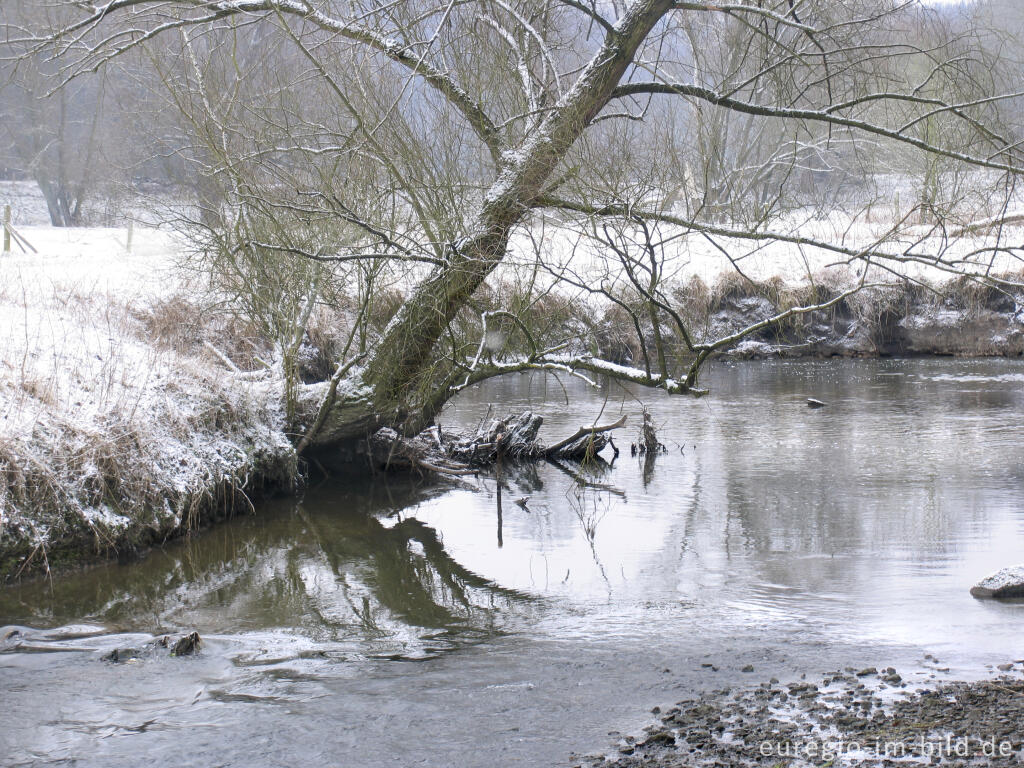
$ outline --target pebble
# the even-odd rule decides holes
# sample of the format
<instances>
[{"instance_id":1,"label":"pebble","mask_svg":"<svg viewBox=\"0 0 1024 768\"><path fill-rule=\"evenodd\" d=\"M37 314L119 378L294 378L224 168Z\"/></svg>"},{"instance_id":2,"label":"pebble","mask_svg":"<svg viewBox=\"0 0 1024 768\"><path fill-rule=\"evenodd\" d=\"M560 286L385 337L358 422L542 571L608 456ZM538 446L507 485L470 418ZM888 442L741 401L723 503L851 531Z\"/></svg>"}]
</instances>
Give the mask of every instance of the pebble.
<instances>
[{"instance_id":1,"label":"pebble","mask_svg":"<svg viewBox=\"0 0 1024 768\"><path fill-rule=\"evenodd\" d=\"M718 691L698 699L681 702L664 714L642 742L619 744L620 755L600 764L606 768L680 768L693 765L744 768L774 765L787 761L766 761L759 749L765 743L821 741L821 734L828 733L830 742L872 743L874 739L904 743L914 765L961 766L957 757L928 759L920 753L921 724L927 724L928 732L949 732L956 736L993 737L999 743L1013 743L1015 751L1011 758L985 759L985 767L1020 766L1022 736L1019 723L1024 721L1024 681L1008 677L972 683L954 682L899 693L895 699L882 700L877 694L884 682L907 687L894 667L885 667L877 682L868 687L855 676L844 678L832 672L819 682L831 681L827 690L812 682L793 682L779 688L777 679L754 686ZM906 761L890 761L862 753L838 758L831 763L856 768L903 765ZM879 674L875 668L860 678Z\"/></svg>"}]
</instances>

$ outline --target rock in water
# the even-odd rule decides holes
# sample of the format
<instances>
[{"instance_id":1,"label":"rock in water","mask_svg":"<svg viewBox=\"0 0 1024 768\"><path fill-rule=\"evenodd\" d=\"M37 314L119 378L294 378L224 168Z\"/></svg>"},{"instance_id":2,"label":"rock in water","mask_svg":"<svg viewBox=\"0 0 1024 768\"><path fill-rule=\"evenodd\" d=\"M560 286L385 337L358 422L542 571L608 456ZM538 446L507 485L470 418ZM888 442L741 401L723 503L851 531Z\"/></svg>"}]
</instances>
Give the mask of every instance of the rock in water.
<instances>
[{"instance_id":1,"label":"rock in water","mask_svg":"<svg viewBox=\"0 0 1024 768\"><path fill-rule=\"evenodd\" d=\"M201 645L201 639L197 632L191 632L180 639L176 642L172 650L171 656L182 656L195 654L199 649Z\"/></svg>"},{"instance_id":2,"label":"rock in water","mask_svg":"<svg viewBox=\"0 0 1024 768\"><path fill-rule=\"evenodd\" d=\"M970 590L973 597L980 598L1024 598L1024 564L1003 569L990 575L981 581Z\"/></svg>"},{"instance_id":3,"label":"rock in water","mask_svg":"<svg viewBox=\"0 0 1024 768\"><path fill-rule=\"evenodd\" d=\"M821 408L826 406L825 402L818 400L814 398L807 398L807 403L808 407L813 408Z\"/></svg>"},{"instance_id":4,"label":"rock in water","mask_svg":"<svg viewBox=\"0 0 1024 768\"><path fill-rule=\"evenodd\" d=\"M130 648L116 648L102 657L102 660L114 663L121 663L139 658L140 654L139 650Z\"/></svg>"}]
</instances>

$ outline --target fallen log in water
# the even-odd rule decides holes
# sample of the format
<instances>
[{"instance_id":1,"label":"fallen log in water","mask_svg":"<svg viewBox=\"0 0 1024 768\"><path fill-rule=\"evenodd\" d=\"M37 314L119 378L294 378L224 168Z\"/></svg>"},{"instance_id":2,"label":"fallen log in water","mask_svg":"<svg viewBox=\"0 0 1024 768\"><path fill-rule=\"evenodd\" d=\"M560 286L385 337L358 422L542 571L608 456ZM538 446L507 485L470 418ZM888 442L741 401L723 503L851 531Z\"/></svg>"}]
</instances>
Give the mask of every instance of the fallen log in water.
<instances>
[{"instance_id":1,"label":"fallen log in water","mask_svg":"<svg viewBox=\"0 0 1024 768\"><path fill-rule=\"evenodd\" d=\"M544 455L544 446L536 439L544 418L527 411L517 415L511 415L503 419L493 419L486 426L482 424L475 434L464 436L454 441L451 451L454 458L471 464L486 465L494 463L500 457L518 459L528 459L539 458Z\"/></svg>"},{"instance_id":2,"label":"fallen log in water","mask_svg":"<svg viewBox=\"0 0 1024 768\"><path fill-rule=\"evenodd\" d=\"M544 417L527 412L499 419L492 419L471 434L446 432L435 426L413 437L404 437L391 428L383 428L371 435L368 441L371 456L375 464L386 469L420 470L455 476L474 474L477 468L491 465L501 459L534 460L543 458L585 460L595 457L610 441L610 432L625 425L626 416L611 424L580 427L573 435L548 447L536 439Z\"/></svg>"},{"instance_id":3,"label":"fallen log in water","mask_svg":"<svg viewBox=\"0 0 1024 768\"><path fill-rule=\"evenodd\" d=\"M623 415L619 420L614 423L602 426L580 427L574 435L548 448L544 455L553 458L582 459L591 458L602 450L611 441L610 431L625 426L627 416Z\"/></svg>"},{"instance_id":4,"label":"fallen log in water","mask_svg":"<svg viewBox=\"0 0 1024 768\"><path fill-rule=\"evenodd\" d=\"M391 428L382 428L369 437L368 442L371 456L376 464L386 469L417 469L454 476L475 474L474 470L466 464L453 460L444 453L442 438L431 433L434 429L428 430L412 438L403 437Z\"/></svg>"}]
</instances>

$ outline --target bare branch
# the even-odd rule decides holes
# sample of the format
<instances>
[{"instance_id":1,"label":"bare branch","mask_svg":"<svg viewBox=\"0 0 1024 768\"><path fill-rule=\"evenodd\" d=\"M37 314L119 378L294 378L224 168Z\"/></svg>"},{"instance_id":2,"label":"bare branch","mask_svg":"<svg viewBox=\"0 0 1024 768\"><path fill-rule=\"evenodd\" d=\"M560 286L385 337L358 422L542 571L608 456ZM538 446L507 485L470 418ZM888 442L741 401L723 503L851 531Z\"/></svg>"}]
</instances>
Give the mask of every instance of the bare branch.
<instances>
[{"instance_id":1,"label":"bare branch","mask_svg":"<svg viewBox=\"0 0 1024 768\"><path fill-rule=\"evenodd\" d=\"M613 98L620 98L645 94L688 96L738 112L765 117L801 120L845 127L888 138L918 148L931 154L950 158L973 166L1004 171L1017 175L1024 174L1024 165L995 162L990 159L970 155L945 148L896 130L887 128L862 120L837 115L825 110L802 109L755 104L724 96L710 89L690 84L674 83L643 82L622 84L614 90Z\"/></svg>"}]
</instances>

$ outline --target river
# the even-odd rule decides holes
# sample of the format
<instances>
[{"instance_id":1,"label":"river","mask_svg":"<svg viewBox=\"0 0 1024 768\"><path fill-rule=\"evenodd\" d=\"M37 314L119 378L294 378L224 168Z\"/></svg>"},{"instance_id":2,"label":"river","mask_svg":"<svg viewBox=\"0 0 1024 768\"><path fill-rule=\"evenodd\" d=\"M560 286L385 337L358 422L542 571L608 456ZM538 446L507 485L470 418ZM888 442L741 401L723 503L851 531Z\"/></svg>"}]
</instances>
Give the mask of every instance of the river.
<instances>
[{"instance_id":1,"label":"river","mask_svg":"<svg viewBox=\"0 0 1024 768\"><path fill-rule=\"evenodd\" d=\"M712 394L698 401L611 384L596 390L576 379L515 375L462 395L443 415L444 426L473 426L487 414L530 409L545 416L542 438L552 442L595 420L630 419L616 440L622 454L609 467L541 464L505 468L500 499L494 477L440 485L365 471L316 483L299 499L278 499L190 539L170 542L141 559L0 590L0 761L3 765L172 766L569 766L572 754L612 750L617 737L642 728L653 705L665 706L692 692L861 665L896 666L911 683L984 676L993 664L1024 657L1024 603L975 602L967 589L989 571L1024 560L1024 362L1002 360L901 360L717 363L707 371ZM648 404L667 450L652 460L630 456L642 402ZM193 630L204 638L200 655L177 659L151 646L153 639ZM102 659L114 649L135 649L137 658L114 663ZM828 407L810 410L806 397L822 399Z\"/></svg>"}]
</instances>

